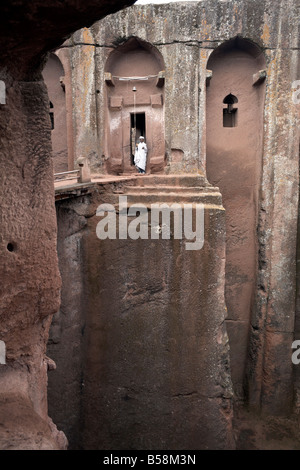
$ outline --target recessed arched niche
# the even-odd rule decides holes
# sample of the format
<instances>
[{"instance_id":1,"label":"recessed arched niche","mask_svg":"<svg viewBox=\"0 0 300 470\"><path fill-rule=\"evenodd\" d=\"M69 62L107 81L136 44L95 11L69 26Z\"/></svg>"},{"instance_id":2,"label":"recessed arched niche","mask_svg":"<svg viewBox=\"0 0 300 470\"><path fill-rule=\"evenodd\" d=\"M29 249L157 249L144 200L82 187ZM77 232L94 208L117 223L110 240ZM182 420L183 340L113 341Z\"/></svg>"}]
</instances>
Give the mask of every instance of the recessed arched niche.
<instances>
[{"instance_id":1,"label":"recessed arched niche","mask_svg":"<svg viewBox=\"0 0 300 470\"><path fill-rule=\"evenodd\" d=\"M105 125L105 154L108 173L129 173L136 172L133 157L136 143L141 135L145 138L148 147L147 166L147 172L157 172L162 171L165 163L164 99L164 63L160 52L150 44L132 37L109 54L105 67L106 120Z\"/></svg>"},{"instance_id":2,"label":"recessed arched niche","mask_svg":"<svg viewBox=\"0 0 300 470\"><path fill-rule=\"evenodd\" d=\"M250 321L257 280L258 252L258 244L257 233L263 146L263 122L266 73L264 56L260 48L251 41L237 37L221 45L211 53L207 65L206 110L206 169L208 182L220 188L226 213L226 257L225 296L228 314L227 325L231 349L231 364L234 387L238 396L242 396Z\"/></svg>"},{"instance_id":3,"label":"recessed arched niche","mask_svg":"<svg viewBox=\"0 0 300 470\"><path fill-rule=\"evenodd\" d=\"M51 53L43 70L43 76L48 90L49 100L49 111L51 130L51 136L53 152L54 173L66 171L68 170L68 154L67 131L66 106L66 101L64 83L64 75L65 75L63 66L56 54Z\"/></svg>"}]
</instances>

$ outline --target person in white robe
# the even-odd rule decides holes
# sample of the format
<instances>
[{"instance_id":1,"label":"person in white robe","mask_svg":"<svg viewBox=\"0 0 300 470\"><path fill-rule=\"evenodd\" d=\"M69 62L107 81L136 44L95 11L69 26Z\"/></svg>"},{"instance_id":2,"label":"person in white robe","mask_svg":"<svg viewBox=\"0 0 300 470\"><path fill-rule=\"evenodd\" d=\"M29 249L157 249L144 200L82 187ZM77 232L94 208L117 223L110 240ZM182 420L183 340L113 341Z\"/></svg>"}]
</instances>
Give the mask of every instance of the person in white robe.
<instances>
[{"instance_id":1,"label":"person in white robe","mask_svg":"<svg viewBox=\"0 0 300 470\"><path fill-rule=\"evenodd\" d=\"M139 139L139 143L137 145L136 143L135 157L134 161L135 165L139 172L140 173L145 173L146 168L147 152L147 146L146 144L143 136L142 135Z\"/></svg>"}]
</instances>

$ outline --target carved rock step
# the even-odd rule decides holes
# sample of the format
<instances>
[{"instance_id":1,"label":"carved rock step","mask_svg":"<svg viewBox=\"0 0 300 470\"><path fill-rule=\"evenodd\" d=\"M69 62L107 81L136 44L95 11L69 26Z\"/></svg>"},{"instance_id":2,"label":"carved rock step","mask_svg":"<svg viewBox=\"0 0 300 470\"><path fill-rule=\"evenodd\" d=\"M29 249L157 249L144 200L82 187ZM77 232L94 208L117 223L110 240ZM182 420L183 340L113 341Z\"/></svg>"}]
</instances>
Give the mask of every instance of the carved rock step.
<instances>
[{"instance_id":1,"label":"carved rock step","mask_svg":"<svg viewBox=\"0 0 300 470\"><path fill-rule=\"evenodd\" d=\"M155 203L160 203L165 202L170 204L175 203L199 203L216 205L221 206L222 204L222 197L219 191L207 191L191 192L186 190L185 192L170 192L160 191L161 188L156 188L156 192L141 191L139 192L133 191L132 193L131 188L128 192L124 191L123 195L127 197L127 203L135 203L139 202L148 205Z\"/></svg>"},{"instance_id":2,"label":"carved rock step","mask_svg":"<svg viewBox=\"0 0 300 470\"><path fill-rule=\"evenodd\" d=\"M188 187L178 186L170 186L162 185L152 186L154 185L148 186L143 186L137 185L139 186L126 186L126 192L128 188L128 193L135 193L135 194L139 193L141 194L145 192L150 193L171 193L175 194L182 193L187 193L185 192L196 194L200 194L204 192L211 192L212 189L215 193L219 189L211 187L195 186Z\"/></svg>"}]
</instances>

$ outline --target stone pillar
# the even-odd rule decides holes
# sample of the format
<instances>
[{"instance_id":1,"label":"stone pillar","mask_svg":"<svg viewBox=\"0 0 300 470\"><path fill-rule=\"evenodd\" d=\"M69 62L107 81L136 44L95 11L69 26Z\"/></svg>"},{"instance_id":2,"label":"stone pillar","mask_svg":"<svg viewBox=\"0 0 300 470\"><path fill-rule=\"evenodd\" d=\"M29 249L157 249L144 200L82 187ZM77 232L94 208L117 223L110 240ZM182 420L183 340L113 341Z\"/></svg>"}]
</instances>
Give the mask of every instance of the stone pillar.
<instances>
[{"instance_id":1,"label":"stone pillar","mask_svg":"<svg viewBox=\"0 0 300 470\"><path fill-rule=\"evenodd\" d=\"M1 107L0 118L0 268L0 340L6 343L6 364L0 364L0 448L14 450L61 449L66 447L66 439L54 426L47 413L47 369L52 363L44 356L51 317L58 309L60 297L60 281L56 251L56 228L49 114L49 100L40 72L46 51L55 49L73 31L125 6L125 1L89 0L82 2L71 0L63 3L52 1L43 4L38 0L17 2L10 1L0 5L0 63L0 83L5 84L6 97L0 96ZM126 0L127 7L134 0Z\"/></svg>"},{"instance_id":2,"label":"stone pillar","mask_svg":"<svg viewBox=\"0 0 300 470\"><path fill-rule=\"evenodd\" d=\"M83 183L90 182L91 180L91 175L89 165L87 158L81 157L80 156L77 160L77 163L79 167L79 174L78 181L79 183Z\"/></svg>"},{"instance_id":3,"label":"stone pillar","mask_svg":"<svg viewBox=\"0 0 300 470\"><path fill-rule=\"evenodd\" d=\"M1 108L0 124L1 136L0 165L0 196L1 204L0 215L1 233L0 237L1 253L0 273L1 283L0 306L1 340L6 344L6 364L0 364L0 414L1 418L0 441L0 449L60 449L67 445L62 433L58 433L47 414L47 361L45 353L48 330L52 316L58 309L60 297L60 280L57 263L56 244L56 219L54 201L53 174L47 92L43 82L16 81L7 75L5 82L7 86L6 104Z\"/></svg>"}]
</instances>

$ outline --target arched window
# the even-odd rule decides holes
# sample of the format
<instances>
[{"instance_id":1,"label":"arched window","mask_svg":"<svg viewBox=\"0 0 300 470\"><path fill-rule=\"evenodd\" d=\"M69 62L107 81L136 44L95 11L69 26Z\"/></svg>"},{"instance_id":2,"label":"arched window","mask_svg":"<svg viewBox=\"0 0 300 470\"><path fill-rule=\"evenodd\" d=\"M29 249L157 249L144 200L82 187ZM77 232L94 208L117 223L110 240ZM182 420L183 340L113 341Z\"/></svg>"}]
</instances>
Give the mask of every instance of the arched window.
<instances>
[{"instance_id":1,"label":"arched window","mask_svg":"<svg viewBox=\"0 0 300 470\"><path fill-rule=\"evenodd\" d=\"M233 108L234 104L238 103L238 98L232 94L230 93L224 98L223 103L227 105L227 107L223 109L223 127L236 127L237 125L237 107Z\"/></svg>"},{"instance_id":2,"label":"arched window","mask_svg":"<svg viewBox=\"0 0 300 470\"><path fill-rule=\"evenodd\" d=\"M49 105L50 110L49 112L51 124L51 130L55 129L54 128L54 109L53 104L50 100Z\"/></svg>"}]
</instances>

